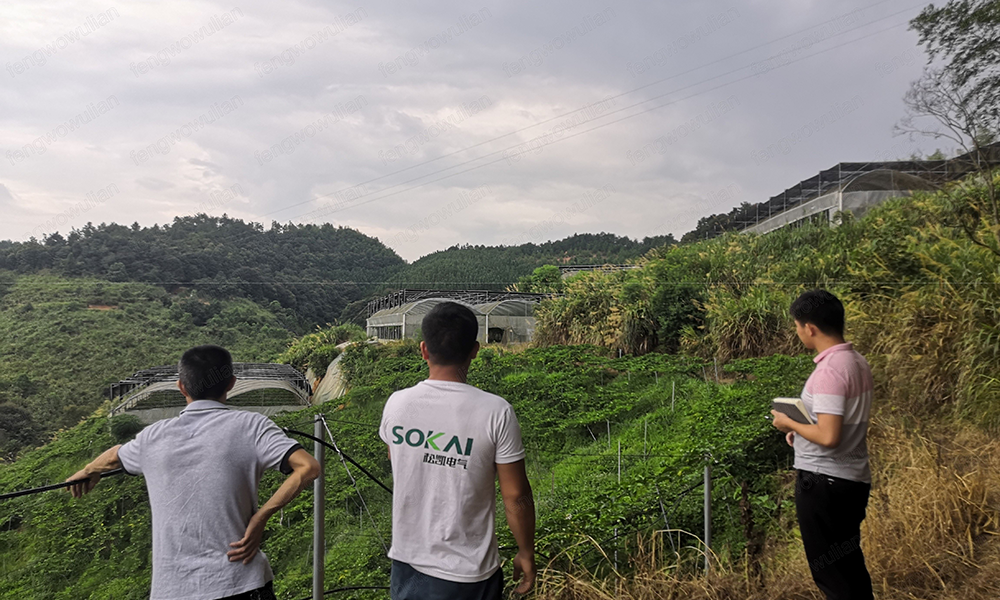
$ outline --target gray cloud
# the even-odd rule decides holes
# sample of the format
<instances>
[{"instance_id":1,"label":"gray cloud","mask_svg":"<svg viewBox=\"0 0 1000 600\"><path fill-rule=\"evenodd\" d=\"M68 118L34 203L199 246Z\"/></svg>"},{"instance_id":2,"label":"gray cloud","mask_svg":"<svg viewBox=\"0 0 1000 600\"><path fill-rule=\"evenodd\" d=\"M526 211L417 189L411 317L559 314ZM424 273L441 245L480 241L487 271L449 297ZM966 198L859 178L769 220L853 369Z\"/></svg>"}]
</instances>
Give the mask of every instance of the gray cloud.
<instances>
[{"instance_id":1,"label":"gray cloud","mask_svg":"<svg viewBox=\"0 0 1000 600\"><path fill-rule=\"evenodd\" d=\"M66 216L66 228L101 219L150 224L208 209L256 221L331 221L379 237L408 259L458 243L496 244L534 228L547 240L580 231L607 231L635 237L688 231L701 216L769 196L839 161L875 158L878 152L910 153L891 134L908 81L917 77L924 60L904 23L920 9L898 0L849 6L774 0L752 4L721 2L666 4L627 2L372 4L300 0L286 3L198 1L177 6L121 5L114 19L14 76L4 70L113 5L63 0L43 15L27 0L13 0L0 9L0 17L20 25L0 39L0 176L26 200L8 208L0 238L20 239L44 218L34 207ZM90 102L111 96L121 104L55 140L45 152L20 161L6 157L83 111ZM117 181L122 192L74 222L73 202ZM611 184L615 195L583 212L555 222L584 192ZM462 195L485 185L492 192L445 220L430 218ZM805 128L857 96L864 104L803 136ZM794 150L761 161L753 155L795 134ZM570 111L610 99L614 106L582 123ZM466 107L484 97L490 106L473 114ZM393 74L384 66L402 57ZM221 26L223 13L238 17ZM227 113L224 102L241 102Z\"/></svg>"},{"instance_id":2,"label":"gray cloud","mask_svg":"<svg viewBox=\"0 0 1000 600\"><path fill-rule=\"evenodd\" d=\"M14 196L6 186L0 183L0 203L6 206L9 206L13 204L15 200Z\"/></svg>"},{"instance_id":3,"label":"gray cloud","mask_svg":"<svg viewBox=\"0 0 1000 600\"><path fill-rule=\"evenodd\" d=\"M176 186L172 183L160 180L153 177L144 177L135 181L135 183L148 190L156 192L170 189Z\"/></svg>"}]
</instances>

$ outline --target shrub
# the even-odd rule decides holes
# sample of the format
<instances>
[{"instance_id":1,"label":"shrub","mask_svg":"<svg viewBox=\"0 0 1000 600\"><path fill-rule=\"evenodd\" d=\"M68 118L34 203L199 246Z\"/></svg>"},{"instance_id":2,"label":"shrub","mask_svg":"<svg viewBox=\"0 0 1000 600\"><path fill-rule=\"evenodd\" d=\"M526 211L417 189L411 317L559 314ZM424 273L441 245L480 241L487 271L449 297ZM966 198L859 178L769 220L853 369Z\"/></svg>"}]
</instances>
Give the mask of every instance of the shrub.
<instances>
[{"instance_id":1,"label":"shrub","mask_svg":"<svg viewBox=\"0 0 1000 600\"><path fill-rule=\"evenodd\" d=\"M126 414L113 417L110 420L110 433L117 443L122 444L129 441L135 437L145 426L136 416Z\"/></svg>"},{"instance_id":2,"label":"shrub","mask_svg":"<svg viewBox=\"0 0 1000 600\"><path fill-rule=\"evenodd\" d=\"M336 346L349 341L362 341L367 338L364 329L352 323L348 323L324 328L317 327L317 332L306 335L291 343L288 349L278 357L277 362L291 365L303 372L311 368L316 376L320 377L324 376L329 365L341 352Z\"/></svg>"}]
</instances>

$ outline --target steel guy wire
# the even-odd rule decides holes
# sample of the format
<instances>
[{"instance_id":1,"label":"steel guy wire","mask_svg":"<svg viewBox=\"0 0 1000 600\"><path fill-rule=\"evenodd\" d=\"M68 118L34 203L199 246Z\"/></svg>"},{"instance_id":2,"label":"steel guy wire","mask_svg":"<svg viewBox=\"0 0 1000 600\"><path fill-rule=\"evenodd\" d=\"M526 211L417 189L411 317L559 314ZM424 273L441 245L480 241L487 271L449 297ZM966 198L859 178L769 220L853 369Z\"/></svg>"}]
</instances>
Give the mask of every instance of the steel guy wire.
<instances>
[{"instance_id":1,"label":"steel guy wire","mask_svg":"<svg viewBox=\"0 0 1000 600\"><path fill-rule=\"evenodd\" d=\"M324 415L319 414L319 417L330 440L330 441L341 460L347 474L358 496L364 511L368 516L372 524L374 530L378 536L385 551L388 555L389 549L381 533L378 528L378 526L370 512L366 502L357 484L357 482L351 473L347 463L336 442L326 422Z\"/></svg>"}]
</instances>

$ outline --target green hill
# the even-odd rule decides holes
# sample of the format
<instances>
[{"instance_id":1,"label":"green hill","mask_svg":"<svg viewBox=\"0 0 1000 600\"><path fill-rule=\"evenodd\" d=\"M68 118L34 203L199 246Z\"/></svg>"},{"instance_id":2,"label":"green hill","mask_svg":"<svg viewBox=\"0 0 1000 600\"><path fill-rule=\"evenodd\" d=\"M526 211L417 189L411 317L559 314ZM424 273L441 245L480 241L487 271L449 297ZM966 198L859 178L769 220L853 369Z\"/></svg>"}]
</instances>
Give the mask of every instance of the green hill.
<instances>
[{"instance_id":1,"label":"green hill","mask_svg":"<svg viewBox=\"0 0 1000 600\"><path fill-rule=\"evenodd\" d=\"M345 306L379 290L406 263L375 239L348 228L340 227L273 223L266 231L261 225L224 217L198 216L178 217L169 225L146 227L102 224L96 227L89 224L64 236L57 233L43 239L20 243L0 242L0 268L24 275L47 270L66 277L91 277L119 282L139 282L157 285L172 293L195 288L202 296L221 299L242 298L265 304L276 301L299 316L301 330L338 319Z\"/></svg>"},{"instance_id":2,"label":"green hill","mask_svg":"<svg viewBox=\"0 0 1000 600\"><path fill-rule=\"evenodd\" d=\"M403 286L428 288L437 287L484 289L503 289L530 274L536 268L546 264L564 265L583 264L622 264L640 257L651 249L674 243L672 235L648 237L641 241L606 233L594 234L577 234L564 239L540 244L529 243L516 246L494 246L474 245L456 246L429 254L413 262L402 274L400 281Z\"/></svg>"},{"instance_id":3,"label":"green hill","mask_svg":"<svg viewBox=\"0 0 1000 600\"><path fill-rule=\"evenodd\" d=\"M593 264L622 263L639 257L652 248L673 243L672 236L648 237L641 241L606 233L574 235L562 240L515 246L456 246L429 254L409 265L379 241L350 228L273 223L266 231L261 224L201 214L177 218L169 225L147 227L101 224L25 242L0 241L0 268L19 274L52 273L65 277L89 277L117 282L137 282L160 286L170 294L195 289L202 297L222 299L246 298L263 305L276 302L300 318L295 328L301 333L316 325L343 320L364 324L363 310L371 296L402 287L503 289L545 264Z\"/></svg>"},{"instance_id":4,"label":"green hill","mask_svg":"<svg viewBox=\"0 0 1000 600\"><path fill-rule=\"evenodd\" d=\"M485 350L472 367L470 382L511 399L518 413L529 452L528 464L539 508L538 549L541 556L554 557L585 534L605 541L618 528L624 536L605 544L625 553L632 533L663 526L660 501L667 503L672 526L695 532L700 527L701 501L699 494L680 494L700 480L705 451L726 469L716 475L716 539L738 555L744 545L742 527L725 516L740 506L733 493L746 483L748 493L767 496L773 489L767 475L786 461L786 452L763 420L752 418L765 409L771 396L791 393L808 371L809 357L782 357L740 364L727 385L702 380L704 362L665 355L611 360L591 347L561 347L514 353ZM141 478L113 479L103 482L94 494L77 501L58 491L4 502L0 519L0 597L45 598L137 599L146 597L150 574L150 515ZM415 344L408 342L379 347L359 345L347 349L343 364L352 389L341 401L345 408L323 407L338 445L384 481L392 483L385 448L376 433L383 403L391 392L427 377ZM389 571L382 540L389 540L391 499L385 492L354 470L371 516L365 514L338 458L327 458L327 587L387 584ZM98 415L63 433L49 444L0 469L0 492L59 480L72 474L98 450L114 444L105 418ZM269 523L264 545L274 567L279 598L294 599L309 594L311 571L312 494L308 490ZM310 431L311 409L276 417L277 423ZM581 547L569 554L583 565L600 565L601 555ZM264 478L262 498L273 492L281 479L273 473ZM515 542L501 523L501 547L511 547ZM622 481L617 483L619 441L622 446ZM781 507L761 504L759 519ZM373 592L355 597L380 599L384 594Z\"/></svg>"},{"instance_id":5,"label":"green hill","mask_svg":"<svg viewBox=\"0 0 1000 600\"><path fill-rule=\"evenodd\" d=\"M247 299L206 299L195 293L169 294L160 287L146 284L108 282L89 278L66 278L53 275L18 275L0 273L0 358L0 451L9 456L20 448L42 442L51 431L76 425L81 420L106 400L108 385L144 368L176 362L185 348L204 343L218 343L229 347L237 361L268 361L282 352L293 338L297 317L274 305L268 310Z\"/></svg>"}]
</instances>

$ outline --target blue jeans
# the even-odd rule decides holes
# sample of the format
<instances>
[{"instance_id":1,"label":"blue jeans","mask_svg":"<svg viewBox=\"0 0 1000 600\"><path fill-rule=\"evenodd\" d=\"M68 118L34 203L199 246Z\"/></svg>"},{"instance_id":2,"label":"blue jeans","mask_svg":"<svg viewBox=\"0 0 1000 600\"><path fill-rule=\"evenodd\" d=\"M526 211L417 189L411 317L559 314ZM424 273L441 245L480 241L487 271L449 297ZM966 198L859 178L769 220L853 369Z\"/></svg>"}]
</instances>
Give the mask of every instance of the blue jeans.
<instances>
[{"instance_id":1,"label":"blue jeans","mask_svg":"<svg viewBox=\"0 0 1000 600\"><path fill-rule=\"evenodd\" d=\"M498 569L490 578L479 582L467 583L447 581L418 572L408 564L394 560L392 563L390 589L391 600L498 600L502 599L503 583L502 569Z\"/></svg>"}]
</instances>

